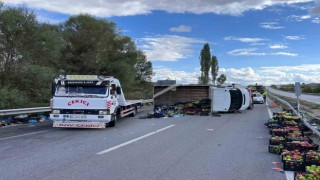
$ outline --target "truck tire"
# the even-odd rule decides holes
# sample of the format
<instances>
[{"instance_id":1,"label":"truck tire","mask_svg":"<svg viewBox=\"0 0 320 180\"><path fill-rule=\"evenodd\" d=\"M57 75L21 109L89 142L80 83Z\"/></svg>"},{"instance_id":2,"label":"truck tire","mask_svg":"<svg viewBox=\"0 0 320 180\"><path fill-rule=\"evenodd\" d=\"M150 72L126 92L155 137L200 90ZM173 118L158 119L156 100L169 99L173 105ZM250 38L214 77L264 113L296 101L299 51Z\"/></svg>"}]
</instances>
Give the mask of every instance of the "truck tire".
<instances>
[{"instance_id":1,"label":"truck tire","mask_svg":"<svg viewBox=\"0 0 320 180\"><path fill-rule=\"evenodd\" d=\"M117 119L118 119L118 115L116 114L115 114L111 116L111 120L108 124L109 127L115 127Z\"/></svg>"},{"instance_id":2,"label":"truck tire","mask_svg":"<svg viewBox=\"0 0 320 180\"><path fill-rule=\"evenodd\" d=\"M134 109L133 113L132 113L128 116L133 117L137 114L137 107L135 105Z\"/></svg>"}]
</instances>

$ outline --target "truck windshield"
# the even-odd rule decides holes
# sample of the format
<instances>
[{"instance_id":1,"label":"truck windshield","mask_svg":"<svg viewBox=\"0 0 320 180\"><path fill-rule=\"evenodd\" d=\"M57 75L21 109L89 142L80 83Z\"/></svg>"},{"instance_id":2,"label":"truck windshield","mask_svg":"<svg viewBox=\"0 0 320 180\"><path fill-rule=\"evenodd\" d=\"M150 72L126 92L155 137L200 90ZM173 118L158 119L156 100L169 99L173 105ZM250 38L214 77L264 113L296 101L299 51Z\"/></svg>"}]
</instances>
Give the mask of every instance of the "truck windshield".
<instances>
[{"instance_id":1,"label":"truck windshield","mask_svg":"<svg viewBox=\"0 0 320 180\"><path fill-rule=\"evenodd\" d=\"M76 96L80 95L81 96L92 95L103 96L107 95L107 87L101 86L93 86L95 87L87 86L70 86L58 85L56 91L55 95L60 96Z\"/></svg>"}]
</instances>

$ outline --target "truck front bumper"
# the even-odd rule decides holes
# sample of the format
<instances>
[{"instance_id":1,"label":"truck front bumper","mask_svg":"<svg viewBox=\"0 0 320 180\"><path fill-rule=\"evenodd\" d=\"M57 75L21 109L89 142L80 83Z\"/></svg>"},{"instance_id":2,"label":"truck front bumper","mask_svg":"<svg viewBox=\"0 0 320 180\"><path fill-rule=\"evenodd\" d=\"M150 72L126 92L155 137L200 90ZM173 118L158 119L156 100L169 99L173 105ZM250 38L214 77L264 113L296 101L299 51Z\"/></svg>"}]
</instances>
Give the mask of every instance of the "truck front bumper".
<instances>
[{"instance_id":1,"label":"truck front bumper","mask_svg":"<svg viewBox=\"0 0 320 180\"><path fill-rule=\"evenodd\" d=\"M50 114L50 119L54 121L88 121L100 122L109 123L111 120L111 115L100 115L82 114Z\"/></svg>"}]
</instances>

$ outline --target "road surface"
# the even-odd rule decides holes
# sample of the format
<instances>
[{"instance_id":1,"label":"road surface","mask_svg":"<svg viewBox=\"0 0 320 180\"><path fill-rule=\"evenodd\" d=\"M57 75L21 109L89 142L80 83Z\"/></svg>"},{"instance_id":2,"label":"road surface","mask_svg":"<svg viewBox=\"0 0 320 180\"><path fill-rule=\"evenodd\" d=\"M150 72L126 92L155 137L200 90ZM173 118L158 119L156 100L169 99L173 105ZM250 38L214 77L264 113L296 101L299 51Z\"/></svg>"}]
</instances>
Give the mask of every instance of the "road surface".
<instances>
[{"instance_id":1,"label":"road surface","mask_svg":"<svg viewBox=\"0 0 320 180\"><path fill-rule=\"evenodd\" d=\"M286 180L285 173L277 172L271 169L282 166L271 163L280 160L280 156L268 153L268 141L270 137L267 128L263 125L269 117L267 109L265 104L255 105L254 110L248 110L241 113L224 114L220 117L202 116L188 116L177 118L141 119L137 117L120 119L115 128L101 129L52 129L50 123L40 127L27 125L14 127L0 128L0 179L11 180L38 179L53 180L58 179L93 180L98 179L123 180L127 179L138 180L170 180L174 179L211 180Z\"/></svg>"},{"instance_id":2,"label":"road surface","mask_svg":"<svg viewBox=\"0 0 320 180\"><path fill-rule=\"evenodd\" d=\"M318 104L320 104L320 96L313 95L301 94L300 99L303 100ZM292 98L296 98L296 97L295 93L287 92L279 90L274 89L270 87L266 87L268 91L270 91L272 93L277 94L288 97Z\"/></svg>"}]
</instances>

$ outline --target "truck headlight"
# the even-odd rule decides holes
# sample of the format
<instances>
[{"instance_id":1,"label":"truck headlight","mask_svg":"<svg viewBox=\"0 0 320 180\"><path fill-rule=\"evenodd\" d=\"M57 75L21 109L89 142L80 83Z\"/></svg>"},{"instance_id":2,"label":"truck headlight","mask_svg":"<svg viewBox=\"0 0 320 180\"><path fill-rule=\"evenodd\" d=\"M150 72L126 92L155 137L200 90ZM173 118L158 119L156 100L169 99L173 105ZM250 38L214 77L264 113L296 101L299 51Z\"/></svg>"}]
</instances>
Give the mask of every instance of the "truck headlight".
<instances>
[{"instance_id":1,"label":"truck headlight","mask_svg":"<svg viewBox=\"0 0 320 180\"><path fill-rule=\"evenodd\" d=\"M99 115L108 115L108 111L99 111Z\"/></svg>"},{"instance_id":2,"label":"truck headlight","mask_svg":"<svg viewBox=\"0 0 320 180\"><path fill-rule=\"evenodd\" d=\"M55 114L60 114L60 110L52 110L52 113Z\"/></svg>"}]
</instances>

